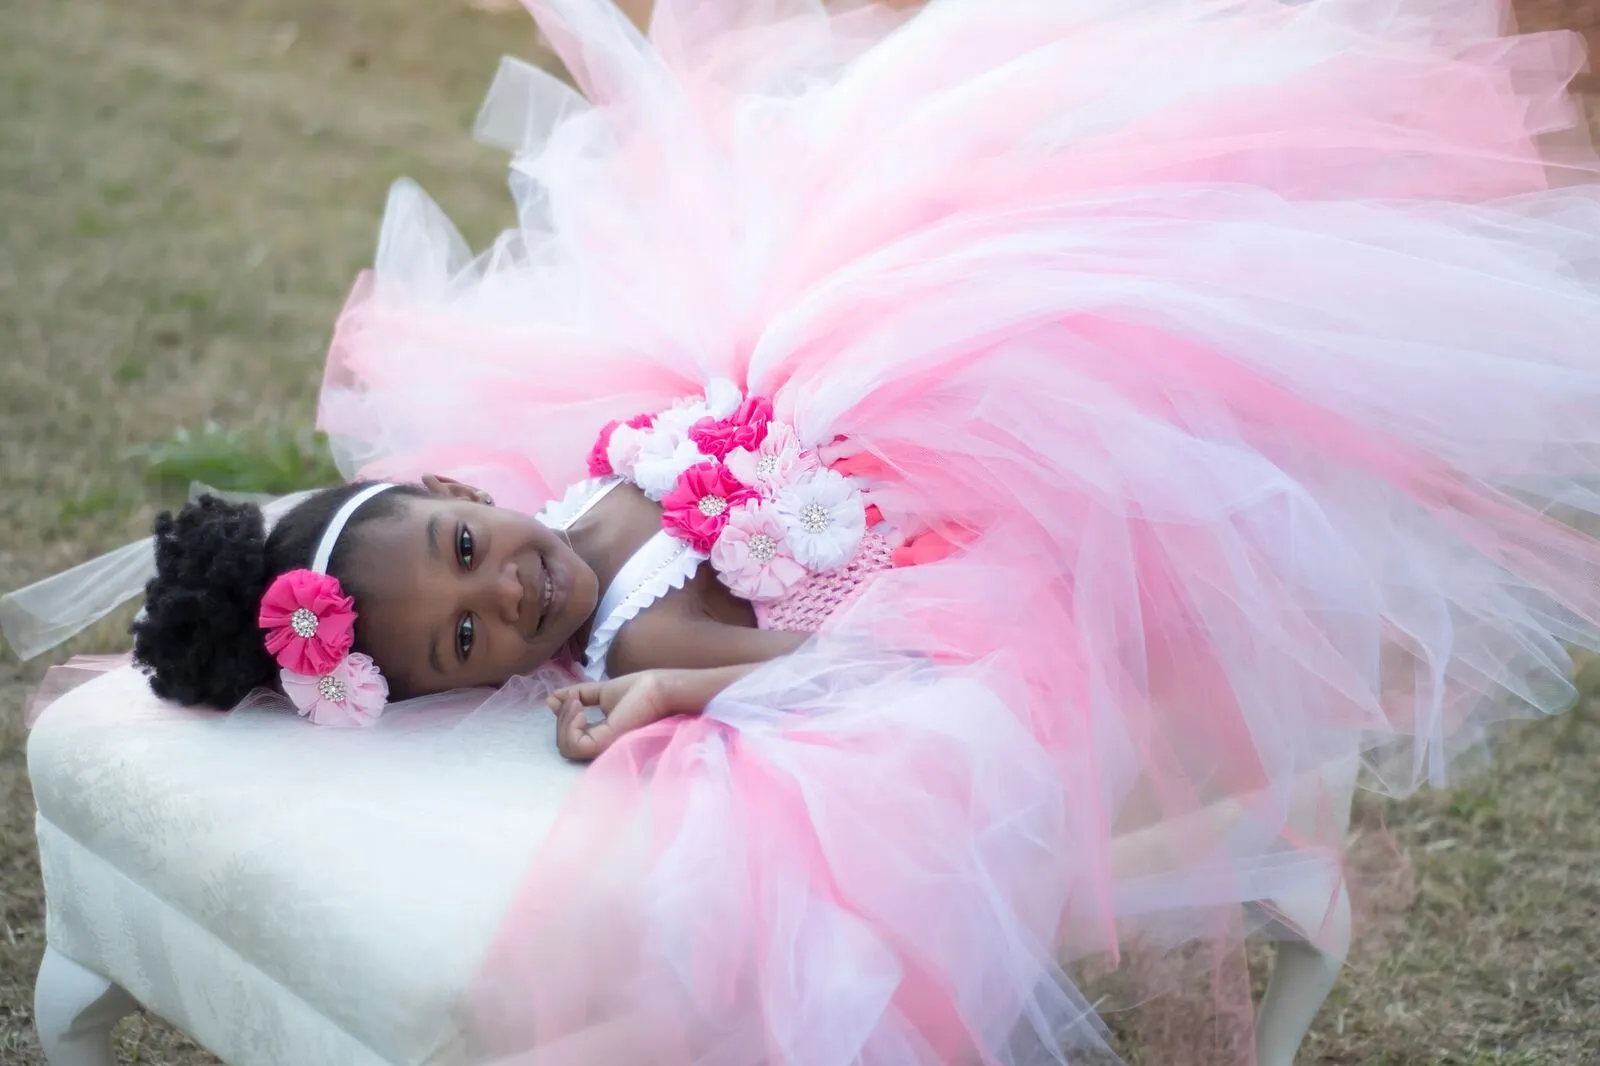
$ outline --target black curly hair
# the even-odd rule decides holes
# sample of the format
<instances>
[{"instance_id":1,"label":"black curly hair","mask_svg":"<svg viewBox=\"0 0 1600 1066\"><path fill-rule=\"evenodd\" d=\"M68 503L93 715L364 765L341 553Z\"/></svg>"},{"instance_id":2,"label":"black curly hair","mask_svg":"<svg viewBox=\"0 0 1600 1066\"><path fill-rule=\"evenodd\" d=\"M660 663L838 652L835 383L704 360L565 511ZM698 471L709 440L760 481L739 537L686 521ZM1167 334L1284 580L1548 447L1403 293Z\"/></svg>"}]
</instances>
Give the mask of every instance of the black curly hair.
<instances>
[{"instance_id":1,"label":"black curly hair","mask_svg":"<svg viewBox=\"0 0 1600 1066\"><path fill-rule=\"evenodd\" d=\"M132 625L135 661L150 675L155 694L185 705L230 709L257 687L275 687L278 668L257 623L260 602L271 581L281 573L310 566L322 534L340 507L369 484L358 482L323 490L294 507L267 534L262 509L253 503L232 503L207 495L177 512L162 512L154 523L157 575L147 584L144 610ZM428 495L419 486L401 485L367 500L348 522L331 555L329 573L340 580L349 595L361 598L343 574L353 531L368 523L397 516L407 499Z\"/></svg>"}]
</instances>

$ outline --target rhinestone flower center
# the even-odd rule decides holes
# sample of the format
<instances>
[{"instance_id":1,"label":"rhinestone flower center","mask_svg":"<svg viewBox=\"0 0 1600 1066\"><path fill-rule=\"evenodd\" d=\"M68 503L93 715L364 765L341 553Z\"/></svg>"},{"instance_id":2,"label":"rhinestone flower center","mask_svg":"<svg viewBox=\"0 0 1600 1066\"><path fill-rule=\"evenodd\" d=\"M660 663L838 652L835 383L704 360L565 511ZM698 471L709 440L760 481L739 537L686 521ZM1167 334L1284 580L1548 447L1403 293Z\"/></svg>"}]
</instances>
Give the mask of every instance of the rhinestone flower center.
<instances>
[{"instance_id":1,"label":"rhinestone flower center","mask_svg":"<svg viewBox=\"0 0 1600 1066\"><path fill-rule=\"evenodd\" d=\"M295 609L290 618L290 626L295 635L303 639L309 639L317 634L318 626L318 619L315 613L307 608L302 607Z\"/></svg>"},{"instance_id":2,"label":"rhinestone flower center","mask_svg":"<svg viewBox=\"0 0 1600 1066\"><path fill-rule=\"evenodd\" d=\"M728 504L725 498L715 495L709 494L700 498L698 502L698 509L703 516L710 518L715 518L724 514L728 509Z\"/></svg>"},{"instance_id":3,"label":"rhinestone flower center","mask_svg":"<svg viewBox=\"0 0 1600 1066\"><path fill-rule=\"evenodd\" d=\"M343 702L346 698L346 689L341 680L331 675L326 675L319 678L317 685L319 695L323 700L331 702Z\"/></svg>"},{"instance_id":4,"label":"rhinestone flower center","mask_svg":"<svg viewBox=\"0 0 1600 1066\"><path fill-rule=\"evenodd\" d=\"M779 462L778 457L773 455L764 455L756 464L756 473L759 478L770 479L777 473Z\"/></svg>"},{"instance_id":5,"label":"rhinestone flower center","mask_svg":"<svg viewBox=\"0 0 1600 1066\"><path fill-rule=\"evenodd\" d=\"M808 534L817 535L824 533L831 524L831 516L827 508L820 503L812 502L804 505L799 512L800 525Z\"/></svg>"},{"instance_id":6,"label":"rhinestone flower center","mask_svg":"<svg viewBox=\"0 0 1600 1066\"><path fill-rule=\"evenodd\" d=\"M764 533L758 533L751 536L748 541L748 550L750 558L759 563L767 563L774 559L777 553L777 543L773 537Z\"/></svg>"}]
</instances>

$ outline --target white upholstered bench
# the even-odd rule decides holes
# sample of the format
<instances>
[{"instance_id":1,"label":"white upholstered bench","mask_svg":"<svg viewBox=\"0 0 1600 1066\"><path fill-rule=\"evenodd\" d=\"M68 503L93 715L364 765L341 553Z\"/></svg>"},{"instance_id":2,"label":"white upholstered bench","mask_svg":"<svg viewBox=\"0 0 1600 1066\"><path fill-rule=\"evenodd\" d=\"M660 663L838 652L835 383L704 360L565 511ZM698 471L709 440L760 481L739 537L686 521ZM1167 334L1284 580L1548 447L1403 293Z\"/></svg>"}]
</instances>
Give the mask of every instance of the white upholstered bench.
<instances>
[{"instance_id":1,"label":"white upholstered bench","mask_svg":"<svg viewBox=\"0 0 1600 1066\"><path fill-rule=\"evenodd\" d=\"M318 730L281 711L262 709L220 714L179 709L156 700L139 672L123 666L72 691L48 709L29 737L28 760L38 809L37 835L47 903L47 944L36 993L36 1021L49 1066L112 1066L110 1027L139 1005L175 1024L232 1066L454 1066L471 1060L457 1008L509 901L580 770L558 757L548 716L507 708L450 720L419 715L400 729ZM1326 918L1326 895L1312 885L1304 906L1276 900L1278 915L1304 910L1325 950L1285 944L1257 1027L1261 1066L1286 1066L1337 974L1348 938L1348 907ZM1141 847L1137 832L1127 840L1132 858Z\"/></svg>"},{"instance_id":2,"label":"white upholstered bench","mask_svg":"<svg viewBox=\"0 0 1600 1066\"><path fill-rule=\"evenodd\" d=\"M291 715L267 709L220 714L178 709L155 699L139 672L123 667L73 690L46 712L29 737L28 762L37 804L37 835L47 903L47 950L35 995L38 1032L50 1066L110 1066L109 1027L137 1003L179 1027L233 1066L448 1066L466 1055L454 1011L577 770L558 756L548 718L516 712L417 722L414 728L366 731L315 730ZM307 760L307 740L322 752Z\"/></svg>"}]
</instances>

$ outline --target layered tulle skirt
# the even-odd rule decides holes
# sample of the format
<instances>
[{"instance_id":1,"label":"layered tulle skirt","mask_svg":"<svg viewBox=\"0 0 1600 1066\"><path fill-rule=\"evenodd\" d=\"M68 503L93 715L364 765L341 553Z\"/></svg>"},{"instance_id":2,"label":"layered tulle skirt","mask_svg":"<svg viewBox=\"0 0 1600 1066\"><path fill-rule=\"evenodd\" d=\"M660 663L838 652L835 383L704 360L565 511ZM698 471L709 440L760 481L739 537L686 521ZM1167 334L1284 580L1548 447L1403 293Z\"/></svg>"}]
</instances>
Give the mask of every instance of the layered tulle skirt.
<instances>
[{"instance_id":1,"label":"layered tulle skirt","mask_svg":"<svg viewBox=\"0 0 1600 1066\"><path fill-rule=\"evenodd\" d=\"M858 469L890 526L952 544L949 557L888 572L804 652L766 666L706 711L635 735L589 769L546 845L468 1007L488 1056L520 1061L837 1064L1035 1063L1103 1046L1098 1006L1171 995L1196 976L1210 991L1186 1054L1241 1062L1249 1013L1231 964L1241 937L1269 922L1315 941L1344 900L1339 853L1355 775L1393 795L1441 782L1508 717L1561 710L1570 700L1568 647L1598 642L1600 546L1583 533L1600 446L1600 209L1595 160L1564 86L1583 60L1575 37L1513 37L1491 0L938 0L911 16L792 0L661 0L647 41L602 0L529 0L582 92L516 62L502 67L479 129L513 150L517 224L478 258L417 188L396 186L374 270L357 288L334 340L321 416L349 468L394 475L443 468L530 509L578 477L598 427L728 377L772 402L805 442Z\"/></svg>"}]
</instances>

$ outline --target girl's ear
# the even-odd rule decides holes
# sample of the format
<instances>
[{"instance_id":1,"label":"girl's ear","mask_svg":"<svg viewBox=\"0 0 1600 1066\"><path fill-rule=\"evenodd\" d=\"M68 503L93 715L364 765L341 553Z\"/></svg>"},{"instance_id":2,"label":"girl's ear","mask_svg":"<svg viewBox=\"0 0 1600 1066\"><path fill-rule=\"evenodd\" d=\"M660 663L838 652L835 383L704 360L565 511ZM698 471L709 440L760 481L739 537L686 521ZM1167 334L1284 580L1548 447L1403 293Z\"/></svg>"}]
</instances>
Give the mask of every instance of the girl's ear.
<instances>
[{"instance_id":1,"label":"girl's ear","mask_svg":"<svg viewBox=\"0 0 1600 1066\"><path fill-rule=\"evenodd\" d=\"M440 498L463 500L492 506L492 499L488 493L482 490L465 484L455 479L441 475L425 474L421 480L423 487L433 496Z\"/></svg>"}]
</instances>

